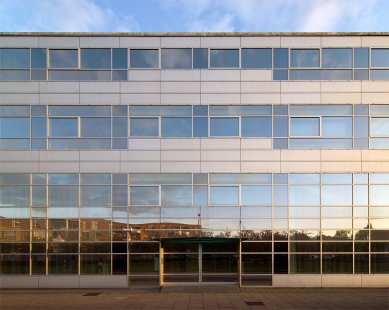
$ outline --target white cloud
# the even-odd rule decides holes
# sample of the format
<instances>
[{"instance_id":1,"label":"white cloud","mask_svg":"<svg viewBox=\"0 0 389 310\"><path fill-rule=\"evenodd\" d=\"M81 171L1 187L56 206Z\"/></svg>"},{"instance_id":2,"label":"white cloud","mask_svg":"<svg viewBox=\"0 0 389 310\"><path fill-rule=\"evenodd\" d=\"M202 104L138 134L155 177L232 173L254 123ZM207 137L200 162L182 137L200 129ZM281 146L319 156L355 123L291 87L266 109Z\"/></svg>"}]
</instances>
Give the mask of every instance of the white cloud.
<instances>
[{"instance_id":1,"label":"white cloud","mask_svg":"<svg viewBox=\"0 0 389 310\"><path fill-rule=\"evenodd\" d=\"M138 31L139 27L137 23L131 16L119 15L110 9L99 6L92 0L32 0L28 1L12 0L2 0L2 8L0 11L0 25L3 31L27 31L31 32L36 31L70 32L111 31Z\"/></svg>"}]
</instances>

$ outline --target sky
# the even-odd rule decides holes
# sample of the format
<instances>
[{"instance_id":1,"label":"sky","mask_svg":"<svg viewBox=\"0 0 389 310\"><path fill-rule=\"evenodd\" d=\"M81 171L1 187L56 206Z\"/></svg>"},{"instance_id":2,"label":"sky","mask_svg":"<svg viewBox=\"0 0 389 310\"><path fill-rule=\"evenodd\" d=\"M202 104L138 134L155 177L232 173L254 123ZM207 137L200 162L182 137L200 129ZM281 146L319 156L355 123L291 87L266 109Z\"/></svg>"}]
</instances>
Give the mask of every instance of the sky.
<instances>
[{"instance_id":1,"label":"sky","mask_svg":"<svg viewBox=\"0 0 389 310\"><path fill-rule=\"evenodd\" d=\"M0 32L358 32L363 31L376 32L389 31L389 0L0 0Z\"/></svg>"}]
</instances>

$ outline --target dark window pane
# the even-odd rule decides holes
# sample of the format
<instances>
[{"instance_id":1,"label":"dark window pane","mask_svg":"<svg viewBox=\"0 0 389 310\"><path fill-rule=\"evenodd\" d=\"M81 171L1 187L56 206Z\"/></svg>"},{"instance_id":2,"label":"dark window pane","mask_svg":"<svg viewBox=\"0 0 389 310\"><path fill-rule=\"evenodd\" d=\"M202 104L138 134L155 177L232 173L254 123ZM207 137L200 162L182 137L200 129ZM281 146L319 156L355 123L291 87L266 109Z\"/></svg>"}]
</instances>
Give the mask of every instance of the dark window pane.
<instances>
[{"instance_id":1,"label":"dark window pane","mask_svg":"<svg viewBox=\"0 0 389 310\"><path fill-rule=\"evenodd\" d=\"M31 70L31 80L46 80L47 78L47 71L45 70L38 69L35 69Z\"/></svg>"},{"instance_id":2,"label":"dark window pane","mask_svg":"<svg viewBox=\"0 0 389 310\"><path fill-rule=\"evenodd\" d=\"M239 118L211 118L210 121L210 136L239 136Z\"/></svg>"},{"instance_id":3,"label":"dark window pane","mask_svg":"<svg viewBox=\"0 0 389 310\"><path fill-rule=\"evenodd\" d=\"M30 80L30 70L0 70L0 81L7 80Z\"/></svg>"},{"instance_id":4,"label":"dark window pane","mask_svg":"<svg viewBox=\"0 0 389 310\"><path fill-rule=\"evenodd\" d=\"M32 48L31 51L31 68L43 68L43 69L47 67L47 50L44 48Z\"/></svg>"},{"instance_id":5,"label":"dark window pane","mask_svg":"<svg viewBox=\"0 0 389 310\"><path fill-rule=\"evenodd\" d=\"M273 111L274 115L288 115L288 106L286 105L273 105Z\"/></svg>"},{"instance_id":6,"label":"dark window pane","mask_svg":"<svg viewBox=\"0 0 389 310\"><path fill-rule=\"evenodd\" d=\"M210 52L210 67L213 68L238 68L239 66L239 50L235 49L211 49Z\"/></svg>"},{"instance_id":7,"label":"dark window pane","mask_svg":"<svg viewBox=\"0 0 389 310\"><path fill-rule=\"evenodd\" d=\"M86 49L81 49L81 68L84 69L110 69L111 67L111 49L94 49L84 48Z\"/></svg>"},{"instance_id":8,"label":"dark window pane","mask_svg":"<svg viewBox=\"0 0 389 310\"><path fill-rule=\"evenodd\" d=\"M303 274L307 273L309 274L320 273L320 254L311 254L307 255L297 254L292 254L290 257L290 268L291 268L290 272L293 274Z\"/></svg>"},{"instance_id":9,"label":"dark window pane","mask_svg":"<svg viewBox=\"0 0 389 310\"><path fill-rule=\"evenodd\" d=\"M352 68L352 49L350 48L323 48L322 51L322 67L325 68Z\"/></svg>"},{"instance_id":10,"label":"dark window pane","mask_svg":"<svg viewBox=\"0 0 389 310\"><path fill-rule=\"evenodd\" d=\"M290 80L351 80L352 78L352 70L319 70L321 69L312 70L306 69L308 70L290 70Z\"/></svg>"},{"instance_id":11,"label":"dark window pane","mask_svg":"<svg viewBox=\"0 0 389 310\"><path fill-rule=\"evenodd\" d=\"M113 118L112 121L112 136L115 137L128 137L128 118L120 117L122 118Z\"/></svg>"},{"instance_id":12,"label":"dark window pane","mask_svg":"<svg viewBox=\"0 0 389 310\"><path fill-rule=\"evenodd\" d=\"M179 118L167 117L163 117L161 120L161 136L164 137L192 137L192 118Z\"/></svg>"},{"instance_id":13,"label":"dark window pane","mask_svg":"<svg viewBox=\"0 0 389 310\"><path fill-rule=\"evenodd\" d=\"M159 123L158 118L131 118L130 121L130 136L134 137L135 136L143 137L152 136L159 136Z\"/></svg>"},{"instance_id":14,"label":"dark window pane","mask_svg":"<svg viewBox=\"0 0 389 310\"><path fill-rule=\"evenodd\" d=\"M288 137L289 135L289 126L288 117L286 116L281 116L279 117L274 117L273 131L274 137Z\"/></svg>"},{"instance_id":15,"label":"dark window pane","mask_svg":"<svg viewBox=\"0 0 389 310\"><path fill-rule=\"evenodd\" d=\"M354 70L354 80L369 80L369 70L367 69L365 70Z\"/></svg>"},{"instance_id":16,"label":"dark window pane","mask_svg":"<svg viewBox=\"0 0 389 310\"><path fill-rule=\"evenodd\" d=\"M288 70L286 69L284 70L273 70L273 80L288 80Z\"/></svg>"},{"instance_id":17,"label":"dark window pane","mask_svg":"<svg viewBox=\"0 0 389 310\"><path fill-rule=\"evenodd\" d=\"M50 49L50 68L77 68L78 66L78 50L75 49L71 50L52 49L51 51Z\"/></svg>"},{"instance_id":18,"label":"dark window pane","mask_svg":"<svg viewBox=\"0 0 389 310\"><path fill-rule=\"evenodd\" d=\"M385 48L372 48L371 51L371 66L374 67L389 67L389 49Z\"/></svg>"},{"instance_id":19,"label":"dark window pane","mask_svg":"<svg viewBox=\"0 0 389 310\"><path fill-rule=\"evenodd\" d=\"M7 117L29 117L30 115L30 110L29 106L10 106L2 105L4 106L0 106L0 116Z\"/></svg>"},{"instance_id":20,"label":"dark window pane","mask_svg":"<svg viewBox=\"0 0 389 310\"><path fill-rule=\"evenodd\" d=\"M159 66L159 51L157 50L130 50L130 67L133 68L158 68Z\"/></svg>"},{"instance_id":21,"label":"dark window pane","mask_svg":"<svg viewBox=\"0 0 389 310\"><path fill-rule=\"evenodd\" d=\"M318 49L292 49L290 53L291 53L291 67L299 68L300 67L304 68L311 67L320 67L320 50Z\"/></svg>"},{"instance_id":22,"label":"dark window pane","mask_svg":"<svg viewBox=\"0 0 389 310\"><path fill-rule=\"evenodd\" d=\"M109 118L81 118L81 137L111 137L111 119Z\"/></svg>"},{"instance_id":23,"label":"dark window pane","mask_svg":"<svg viewBox=\"0 0 389 310\"><path fill-rule=\"evenodd\" d=\"M50 121L50 136L53 137L77 137L78 135L78 119L76 118L51 118Z\"/></svg>"},{"instance_id":24,"label":"dark window pane","mask_svg":"<svg viewBox=\"0 0 389 310\"><path fill-rule=\"evenodd\" d=\"M28 49L14 48L1 48L0 51L0 68L10 69L14 69L29 68L30 66L30 50Z\"/></svg>"},{"instance_id":25,"label":"dark window pane","mask_svg":"<svg viewBox=\"0 0 389 310\"><path fill-rule=\"evenodd\" d=\"M389 70L370 70L370 80L389 80Z\"/></svg>"},{"instance_id":26,"label":"dark window pane","mask_svg":"<svg viewBox=\"0 0 389 310\"><path fill-rule=\"evenodd\" d=\"M196 69L204 69L208 68L208 49L206 48L194 48L193 51L193 68Z\"/></svg>"},{"instance_id":27,"label":"dark window pane","mask_svg":"<svg viewBox=\"0 0 389 310\"><path fill-rule=\"evenodd\" d=\"M127 70L113 70L112 73L112 80L117 81L124 81L128 79L127 74Z\"/></svg>"},{"instance_id":28,"label":"dark window pane","mask_svg":"<svg viewBox=\"0 0 389 310\"><path fill-rule=\"evenodd\" d=\"M164 69L191 69L192 67L192 49L188 48L178 48L176 49L162 49L161 52L161 68Z\"/></svg>"},{"instance_id":29,"label":"dark window pane","mask_svg":"<svg viewBox=\"0 0 389 310\"><path fill-rule=\"evenodd\" d=\"M111 71L107 70L80 70L79 73L79 80L100 80L107 81L111 80Z\"/></svg>"},{"instance_id":30,"label":"dark window pane","mask_svg":"<svg viewBox=\"0 0 389 310\"><path fill-rule=\"evenodd\" d=\"M117 106L112 106L112 115L115 116L125 116L125 118L128 114L127 110L127 106L119 106L115 105Z\"/></svg>"},{"instance_id":31,"label":"dark window pane","mask_svg":"<svg viewBox=\"0 0 389 310\"><path fill-rule=\"evenodd\" d=\"M208 116L208 106L196 105L194 106L193 107L193 115L196 116Z\"/></svg>"},{"instance_id":32,"label":"dark window pane","mask_svg":"<svg viewBox=\"0 0 389 310\"><path fill-rule=\"evenodd\" d=\"M208 137L208 118L206 117L196 117L192 120L194 121L193 128L193 137Z\"/></svg>"},{"instance_id":33,"label":"dark window pane","mask_svg":"<svg viewBox=\"0 0 389 310\"><path fill-rule=\"evenodd\" d=\"M242 56L242 67L243 69L250 68L259 68L264 69L268 68L271 69L272 67L272 49L268 48L267 49L263 48L259 49L251 48L244 48L241 50Z\"/></svg>"},{"instance_id":34,"label":"dark window pane","mask_svg":"<svg viewBox=\"0 0 389 310\"><path fill-rule=\"evenodd\" d=\"M242 134L241 132L242 137L271 137L272 135L272 118L270 117L242 117L241 122L242 120Z\"/></svg>"},{"instance_id":35,"label":"dark window pane","mask_svg":"<svg viewBox=\"0 0 389 310\"><path fill-rule=\"evenodd\" d=\"M368 68L369 66L369 49L367 48L354 48L354 68Z\"/></svg>"},{"instance_id":36,"label":"dark window pane","mask_svg":"<svg viewBox=\"0 0 389 310\"><path fill-rule=\"evenodd\" d=\"M275 48L274 50L273 48L274 64L274 68L288 68L289 66L289 57L288 52L289 54L289 49L287 48Z\"/></svg>"},{"instance_id":37,"label":"dark window pane","mask_svg":"<svg viewBox=\"0 0 389 310\"><path fill-rule=\"evenodd\" d=\"M112 68L115 69L127 69L128 67L128 49L124 48L113 48L112 51Z\"/></svg>"}]
</instances>

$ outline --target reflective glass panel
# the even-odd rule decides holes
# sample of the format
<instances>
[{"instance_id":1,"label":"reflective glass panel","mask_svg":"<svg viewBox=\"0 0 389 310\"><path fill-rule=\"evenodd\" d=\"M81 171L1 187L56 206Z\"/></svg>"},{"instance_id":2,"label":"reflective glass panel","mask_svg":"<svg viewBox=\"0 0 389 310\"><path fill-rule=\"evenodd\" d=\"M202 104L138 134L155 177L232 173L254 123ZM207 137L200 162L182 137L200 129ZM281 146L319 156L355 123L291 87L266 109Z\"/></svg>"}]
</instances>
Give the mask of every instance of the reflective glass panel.
<instances>
[{"instance_id":1,"label":"reflective glass panel","mask_svg":"<svg viewBox=\"0 0 389 310\"><path fill-rule=\"evenodd\" d=\"M128 49L126 48L113 48L112 51L112 68L115 69L127 69L128 67Z\"/></svg>"},{"instance_id":2,"label":"reflective glass panel","mask_svg":"<svg viewBox=\"0 0 389 310\"><path fill-rule=\"evenodd\" d=\"M243 48L241 51L242 63L242 67L243 69L252 68L267 68L271 69L272 67L272 49L268 48Z\"/></svg>"},{"instance_id":3,"label":"reflective glass panel","mask_svg":"<svg viewBox=\"0 0 389 310\"><path fill-rule=\"evenodd\" d=\"M77 137L78 135L78 119L76 118L50 118L50 136L53 137Z\"/></svg>"},{"instance_id":4,"label":"reflective glass panel","mask_svg":"<svg viewBox=\"0 0 389 310\"><path fill-rule=\"evenodd\" d=\"M16 48L1 48L0 51L0 68L9 69L16 69L29 68L30 66L30 50L28 49Z\"/></svg>"},{"instance_id":5,"label":"reflective glass panel","mask_svg":"<svg viewBox=\"0 0 389 310\"><path fill-rule=\"evenodd\" d=\"M289 189L289 202L291 206L319 206L320 204L320 186L290 186Z\"/></svg>"},{"instance_id":6,"label":"reflective glass panel","mask_svg":"<svg viewBox=\"0 0 389 310\"><path fill-rule=\"evenodd\" d=\"M69 49L67 50L63 49L51 49L49 53L50 57L50 68L77 68L78 66L78 50L74 49L73 50Z\"/></svg>"},{"instance_id":7,"label":"reflective glass panel","mask_svg":"<svg viewBox=\"0 0 389 310\"><path fill-rule=\"evenodd\" d=\"M32 122L31 129L32 131L31 136L34 137L43 137L45 138L47 134L47 129L46 131L47 123L46 118L32 118L31 121Z\"/></svg>"},{"instance_id":8,"label":"reflective glass panel","mask_svg":"<svg viewBox=\"0 0 389 310\"><path fill-rule=\"evenodd\" d=\"M206 48L194 48L193 51L193 69L204 69L208 68L208 49Z\"/></svg>"},{"instance_id":9,"label":"reflective glass panel","mask_svg":"<svg viewBox=\"0 0 389 310\"><path fill-rule=\"evenodd\" d=\"M368 68L369 66L369 48L354 48L354 68Z\"/></svg>"},{"instance_id":10,"label":"reflective glass panel","mask_svg":"<svg viewBox=\"0 0 389 310\"><path fill-rule=\"evenodd\" d=\"M288 68L289 66L289 57L288 52L289 54L289 49L287 48L275 48L273 49L274 59L274 68Z\"/></svg>"},{"instance_id":11,"label":"reflective glass panel","mask_svg":"<svg viewBox=\"0 0 389 310\"><path fill-rule=\"evenodd\" d=\"M211 49L210 52L210 67L213 68L238 68L239 66L239 50L235 49Z\"/></svg>"},{"instance_id":12,"label":"reflective glass panel","mask_svg":"<svg viewBox=\"0 0 389 310\"><path fill-rule=\"evenodd\" d=\"M164 69L191 69L192 67L192 49L188 48L178 48L172 49L168 48L170 49L162 49L161 52L161 68Z\"/></svg>"},{"instance_id":13,"label":"reflective glass panel","mask_svg":"<svg viewBox=\"0 0 389 310\"><path fill-rule=\"evenodd\" d=\"M291 49L290 53L291 57L291 67L320 67L320 50L318 49Z\"/></svg>"},{"instance_id":14,"label":"reflective glass panel","mask_svg":"<svg viewBox=\"0 0 389 310\"><path fill-rule=\"evenodd\" d=\"M241 122L242 122L241 127L242 125L242 134L241 132L242 137L271 137L272 135L272 118L270 117L242 117Z\"/></svg>"},{"instance_id":15,"label":"reflective glass panel","mask_svg":"<svg viewBox=\"0 0 389 310\"><path fill-rule=\"evenodd\" d=\"M371 118L370 127L370 132L371 136L389 136L389 118L381 117L383 118Z\"/></svg>"},{"instance_id":16,"label":"reflective glass panel","mask_svg":"<svg viewBox=\"0 0 389 310\"><path fill-rule=\"evenodd\" d=\"M352 135L352 117L323 117L322 120L322 136L325 137L351 137Z\"/></svg>"},{"instance_id":17,"label":"reflective glass panel","mask_svg":"<svg viewBox=\"0 0 389 310\"><path fill-rule=\"evenodd\" d=\"M350 48L323 48L322 51L322 67L325 68L352 68L352 49Z\"/></svg>"},{"instance_id":18,"label":"reflective glass panel","mask_svg":"<svg viewBox=\"0 0 389 310\"><path fill-rule=\"evenodd\" d=\"M131 186L130 189L130 205L159 205L159 187L157 186Z\"/></svg>"},{"instance_id":19,"label":"reflective glass panel","mask_svg":"<svg viewBox=\"0 0 389 310\"><path fill-rule=\"evenodd\" d=\"M184 206L191 206L192 204L192 186L185 185L181 185L181 186L176 185L174 186L162 186L161 191L162 191L161 195L161 199L162 199L161 203L163 207Z\"/></svg>"},{"instance_id":20,"label":"reflective glass panel","mask_svg":"<svg viewBox=\"0 0 389 310\"><path fill-rule=\"evenodd\" d=\"M320 119L315 117L307 117L305 118L290 118L290 125L291 135L294 136L319 136L320 134Z\"/></svg>"},{"instance_id":21,"label":"reflective glass panel","mask_svg":"<svg viewBox=\"0 0 389 310\"><path fill-rule=\"evenodd\" d=\"M81 137L111 137L111 118L81 118Z\"/></svg>"},{"instance_id":22,"label":"reflective glass panel","mask_svg":"<svg viewBox=\"0 0 389 310\"><path fill-rule=\"evenodd\" d=\"M271 186L242 186L241 189L241 204L247 206L271 206L272 200L272 190Z\"/></svg>"},{"instance_id":23,"label":"reflective glass panel","mask_svg":"<svg viewBox=\"0 0 389 310\"><path fill-rule=\"evenodd\" d=\"M192 137L192 118L184 118L162 117L161 122L161 136L164 137Z\"/></svg>"},{"instance_id":24,"label":"reflective glass panel","mask_svg":"<svg viewBox=\"0 0 389 310\"><path fill-rule=\"evenodd\" d=\"M215 186L211 186L210 191L211 198L210 199L211 205L238 205L239 203L239 187L235 186L227 186L223 187Z\"/></svg>"},{"instance_id":25,"label":"reflective glass panel","mask_svg":"<svg viewBox=\"0 0 389 310\"><path fill-rule=\"evenodd\" d=\"M335 206L351 206L352 204L352 186L340 185L323 185L322 188L322 195L321 197L322 201L322 205Z\"/></svg>"},{"instance_id":26,"label":"reflective glass panel","mask_svg":"<svg viewBox=\"0 0 389 310\"><path fill-rule=\"evenodd\" d=\"M110 69L111 67L111 49L107 48L85 48L81 49L81 68L84 69Z\"/></svg>"},{"instance_id":27,"label":"reflective glass panel","mask_svg":"<svg viewBox=\"0 0 389 310\"><path fill-rule=\"evenodd\" d=\"M30 134L30 119L28 118L0 118L0 137L3 138L29 138Z\"/></svg>"},{"instance_id":28,"label":"reflective glass panel","mask_svg":"<svg viewBox=\"0 0 389 310\"><path fill-rule=\"evenodd\" d=\"M389 49L385 48L372 48L371 51L371 66L374 67L389 67Z\"/></svg>"},{"instance_id":29,"label":"reflective glass panel","mask_svg":"<svg viewBox=\"0 0 389 310\"><path fill-rule=\"evenodd\" d=\"M193 137L208 137L208 117L195 117L193 120Z\"/></svg>"},{"instance_id":30,"label":"reflective glass panel","mask_svg":"<svg viewBox=\"0 0 389 310\"><path fill-rule=\"evenodd\" d=\"M79 197L79 191L78 186L49 186L48 198L49 200L48 202L49 206L78 206L79 202L78 203Z\"/></svg>"},{"instance_id":31,"label":"reflective glass panel","mask_svg":"<svg viewBox=\"0 0 389 310\"><path fill-rule=\"evenodd\" d=\"M149 136L159 136L159 119L157 118L130 118L130 136L148 137Z\"/></svg>"},{"instance_id":32,"label":"reflective glass panel","mask_svg":"<svg viewBox=\"0 0 389 310\"><path fill-rule=\"evenodd\" d=\"M149 49L151 50L130 50L130 68L158 68L159 66L159 51L155 49L155 50Z\"/></svg>"},{"instance_id":33,"label":"reflective glass panel","mask_svg":"<svg viewBox=\"0 0 389 310\"><path fill-rule=\"evenodd\" d=\"M360 117L356 116L355 118L354 116L354 136L357 137L368 137L369 135L369 118L367 117Z\"/></svg>"},{"instance_id":34,"label":"reflective glass panel","mask_svg":"<svg viewBox=\"0 0 389 310\"><path fill-rule=\"evenodd\" d=\"M235 117L236 118L216 118L212 117L210 120L210 135L213 136L239 136L239 118Z\"/></svg>"},{"instance_id":35,"label":"reflective glass panel","mask_svg":"<svg viewBox=\"0 0 389 310\"><path fill-rule=\"evenodd\" d=\"M44 48L32 48L31 51L31 68L43 68L43 69L47 67L47 50Z\"/></svg>"}]
</instances>

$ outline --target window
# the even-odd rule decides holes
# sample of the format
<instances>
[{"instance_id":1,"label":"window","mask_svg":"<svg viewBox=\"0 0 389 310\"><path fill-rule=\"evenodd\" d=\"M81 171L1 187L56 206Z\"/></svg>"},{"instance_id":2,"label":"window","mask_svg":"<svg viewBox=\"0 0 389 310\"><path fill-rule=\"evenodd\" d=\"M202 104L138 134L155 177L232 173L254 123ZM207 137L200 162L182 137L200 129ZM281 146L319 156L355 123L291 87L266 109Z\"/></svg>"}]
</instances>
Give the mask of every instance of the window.
<instances>
[{"instance_id":1,"label":"window","mask_svg":"<svg viewBox=\"0 0 389 310\"><path fill-rule=\"evenodd\" d=\"M242 198L241 204L245 206L271 206L272 202L272 190L271 186L246 186L246 185L241 187L241 192Z\"/></svg>"},{"instance_id":2,"label":"window","mask_svg":"<svg viewBox=\"0 0 389 310\"><path fill-rule=\"evenodd\" d=\"M206 48L194 48L193 51L193 69L207 69L208 67L208 49Z\"/></svg>"},{"instance_id":3,"label":"window","mask_svg":"<svg viewBox=\"0 0 389 310\"><path fill-rule=\"evenodd\" d=\"M371 125L370 130L371 136L389 136L389 118L385 117L381 117L377 118L378 117L372 117L370 123L371 121Z\"/></svg>"},{"instance_id":4,"label":"window","mask_svg":"<svg viewBox=\"0 0 389 310\"><path fill-rule=\"evenodd\" d=\"M111 137L111 118L81 118L81 137Z\"/></svg>"},{"instance_id":5,"label":"window","mask_svg":"<svg viewBox=\"0 0 389 310\"><path fill-rule=\"evenodd\" d=\"M274 68L277 69L287 69L289 66L289 57L288 52L289 52L288 48L275 48L273 49L274 61Z\"/></svg>"},{"instance_id":6,"label":"window","mask_svg":"<svg viewBox=\"0 0 389 310\"><path fill-rule=\"evenodd\" d=\"M159 120L157 117L153 118L143 118L140 117L136 118L130 118L130 136L133 137L154 137L159 136Z\"/></svg>"},{"instance_id":7,"label":"window","mask_svg":"<svg viewBox=\"0 0 389 310\"><path fill-rule=\"evenodd\" d=\"M352 49L350 48L323 48L322 51L322 68L352 68Z\"/></svg>"},{"instance_id":8,"label":"window","mask_svg":"<svg viewBox=\"0 0 389 310\"><path fill-rule=\"evenodd\" d=\"M354 48L354 68L369 68L369 48Z\"/></svg>"},{"instance_id":9,"label":"window","mask_svg":"<svg viewBox=\"0 0 389 310\"><path fill-rule=\"evenodd\" d=\"M159 51L156 49L152 49L148 50L130 50L130 68L140 68L144 69L151 68L158 68L159 66Z\"/></svg>"},{"instance_id":10,"label":"window","mask_svg":"<svg viewBox=\"0 0 389 310\"><path fill-rule=\"evenodd\" d=\"M67 68L78 68L78 50L74 49L65 50L63 49L51 49L49 54L50 56L50 68L60 68L58 69Z\"/></svg>"},{"instance_id":11,"label":"window","mask_svg":"<svg viewBox=\"0 0 389 310\"><path fill-rule=\"evenodd\" d=\"M0 51L0 69L17 69L30 68L30 51L29 49L19 48L1 48Z\"/></svg>"},{"instance_id":12,"label":"window","mask_svg":"<svg viewBox=\"0 0 389 310\"><path fill-rule=\"evenodd\" d=\"M210 201L211 205L238 205L239 203L239 187L237 186L211 186L210 191L210 195L211 197Z\"/></svg>"},{"instance_id":13,"label":"window","mask_svg":"<svg viewBox=\"0 0 389 310\"><path fill-rule=\"evenodd\" d=\"M75 118L50 118L50 137L78 137L78 118L74 117Z\"/></svg>"},{"instance_id":14,"label":"window","mask_svg":"<svg viewBox=\"0 0 389 310\"><path fill-rule=\"evenodd\" d=\"M191 69L192 67L192 49L188 48L178 48L176 49L162 49L161 52L161 68L164 69Z\"/></svg>"},{"instance_id":15,"label":"window","mask_svg":"<svg viewBox=\"0 0 389 310\"><path fill-rule=\"evenodd\" d=\"M153 206L159 205L159 186L131 186L130 189L130 205L148 206L147 205Z\"/></svg>"},{"instance_id":16,"label":"window","mask_svg":"<svg viewBox=\"0 0 389 310\"><path fill-rule=\"evenodd\" d=\"M378 48L372 48L371 51L371 66L374 67L389 67L389 49L385 48L380 49Z\"/></svg>"},{"instance_id":17,"label":"window","mask_svg":"<svg viewBox=\"0 0 389 310\"><path fill-rule=\"evenodd\" d=\"M239 136L239 118L237 117L231 117L227 118L219 117L211 117L210 122L210 136Z\"/></svg>"},{"instance_id":18,"label":"window","mask_svg":"<svg viewBox=\"0 0 389 310\"><path fill-rule=\"evenodd\" d=\"M238 68L239 66L239 50L237 49L211 49L210 52L210 67L213 68Z\"/></svg>"},{"instance_id":19,"label":"window","mask_svg":"<svg viewBox=\"0 0 389 310\"><path fill-rule=\"evenodd\" d=\"M85 49L81 49L81 68L84 69L110 69L111 67L111 49L106 48L104 49L97 49L99 48L94 49L84 48Z\"/></svg>"},{"instance_id":20,"label":"window","mask_svg":"<svg viewBox=\"0 0 389 310\"><path fill-rule=\"evenodd\" d=\"M161 188L161 199L162 199L161 203L163 207L189 206L192 206L192 186L190 185L183 185L165 186L164 184Z\"/></svg>"},{"instance_id":21,"label":"window","mask_svg":"<svg viewBox=\"0 0 389 310\"><path fill-rule=\"evenodd\" d=\"M29 138L30 136L30 119L28 118L0 118L0 138Z\"/></svg>"},{"instance_id":22,"label":"window","mask_svg":"<svg viewBox=\"0 0 389 310\"><path fill-rule=\"evenodd\" d=\"M162 117L161 122L161 136L164 137L192 137L192 118L183 117L177 118L179 117Z\"/></svg>"},{"instance_id":23,"label":"window","mask_svg":"<svg viewBox=\"0 0 389 310\"><path fill-rule=\"evenodd\" d=\"M115 69L127 69L128 67L128 49L124 48L113 48L112 51L112 68Z\"/></svg>"},{"instance_id":24,"label":"window","mask_svg":"<svg viewBox=\"0 0 389 310\"><path fill-rule=\"evenodd\" d=\"M271 137L272 135L272 121L271 117L243 117L241 118L242 126L242 137Z\"/></svg>"},{"instance_id":25,"label":"window","mask_svg":"<svg viewBox=\"0 0 389 310\"><path fill-rule=\"evenodd\" d=\"M291 67L295 67L296 68L300 67L304 68L313 67L320 67L320 50L318 49L291 49L290 54L291 52Z\"/></svg>"},{"instance_id":26,"label":"window","mask_svg":"<svg viewBox=\"0 0 389 310\"><path fill-rule=\"evenodd\" d=\"M242 56L242 68L245 69L271 69L272 67L272 50L268 48L266 49L258 48L260 49L252 48L244 48L241 50Z\"/></svg>"},{"instance_id":27,"label":"window","mask_svg":"<svg viewBox=\"0 0 389 310\"><path fill-rule=\"evenodd\" d=\"M294 117L290 118L290 126L291 136L320 136L320 118L316 117L303 117L295 118L297 117Z\"/></svg>"},{"instance_id":28,"label":"window","mask_svg":"<svg viewBox=\"0 0 389 310\"><path fill-rule=\"evenodd\" d=\"M352 117L322 117L322 136L325 137L351 137L352 135Z\"/></svg>"},{"instance_id":29,"label":"window","mask_svg":"<svg viewBox=\"0 0 389 310\"><path fill-rule=\"evenodd\" d=\"M320 206L320 187L319 185L315 186L307 185L303 185L305 186L290 186L289 189L289 204L292 206Z\"/></svg>"}]
</instances>

